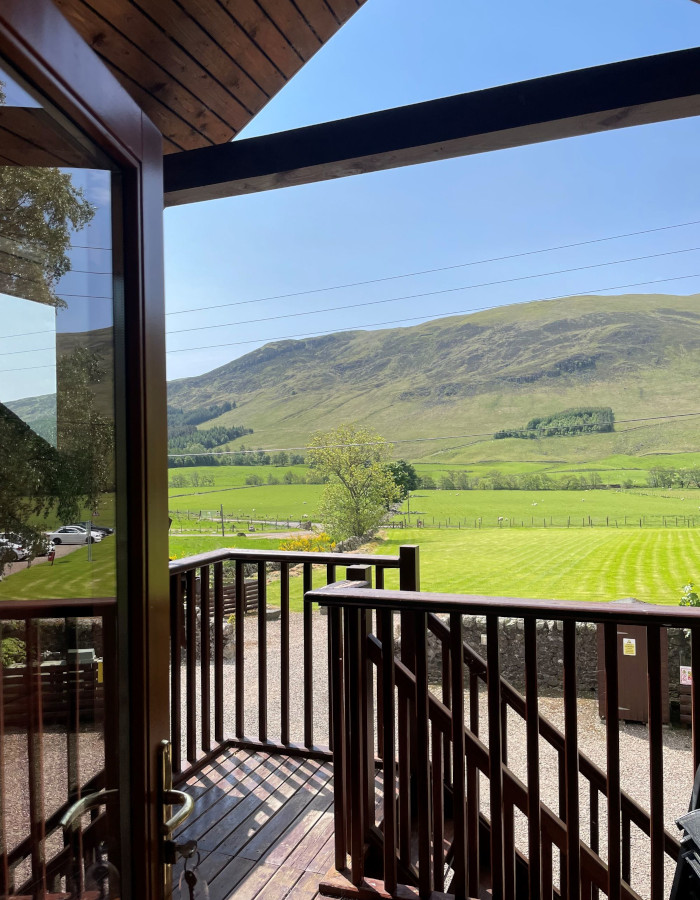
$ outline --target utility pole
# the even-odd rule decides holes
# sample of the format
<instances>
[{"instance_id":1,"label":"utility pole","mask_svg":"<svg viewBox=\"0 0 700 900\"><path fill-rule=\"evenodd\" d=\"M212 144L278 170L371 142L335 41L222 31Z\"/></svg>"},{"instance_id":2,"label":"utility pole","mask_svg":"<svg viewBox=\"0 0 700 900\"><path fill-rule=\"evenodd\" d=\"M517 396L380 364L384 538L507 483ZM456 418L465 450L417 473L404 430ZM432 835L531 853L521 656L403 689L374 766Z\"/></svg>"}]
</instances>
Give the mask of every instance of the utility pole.
<instances>
[{"instance_id":1,"label":"utility pole","mask_svg":"<svg viewBox=\"0 0 700 900\"><path fill-rule=\"evenodd\" d=\"M221 525L221 529L222 537L225 537L224 513L223 508L223 504L221 504L220 509Z\"/></svg>"}]
</instances>

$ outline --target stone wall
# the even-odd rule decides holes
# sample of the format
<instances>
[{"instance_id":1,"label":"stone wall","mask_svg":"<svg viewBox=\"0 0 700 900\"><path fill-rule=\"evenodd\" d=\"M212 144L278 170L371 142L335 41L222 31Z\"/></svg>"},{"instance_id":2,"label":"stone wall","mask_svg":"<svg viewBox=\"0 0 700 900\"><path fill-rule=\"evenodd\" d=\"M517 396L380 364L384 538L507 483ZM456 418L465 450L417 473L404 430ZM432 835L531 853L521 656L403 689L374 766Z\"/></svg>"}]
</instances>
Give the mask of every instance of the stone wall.
<instances>
[{"instance_id":1,"label":"stone wall","mask_svg":"<svg viewBox=\"0 0 700 900\"><path fill-rule=\"evenodd\" d=\"M550 620L537 620L538 679L540 692L544 695L561 695L563 687L563 622ZM502 675L519 690L524 691L524 627L522 619L500 618L499 625L500 662ZM577 623L576 656L578 693L583 696L596 696L598 664L597 628L594 624ZM668 629L669 690L671 702L679 700L679 666L690 664L690 639L682 629ZM486 617L464 616L464 641L485 659L486 655ZM438 683L441 678L441 663L440 642L430 633L428 644L430 678Z\"/></svg>"}]
</instances>

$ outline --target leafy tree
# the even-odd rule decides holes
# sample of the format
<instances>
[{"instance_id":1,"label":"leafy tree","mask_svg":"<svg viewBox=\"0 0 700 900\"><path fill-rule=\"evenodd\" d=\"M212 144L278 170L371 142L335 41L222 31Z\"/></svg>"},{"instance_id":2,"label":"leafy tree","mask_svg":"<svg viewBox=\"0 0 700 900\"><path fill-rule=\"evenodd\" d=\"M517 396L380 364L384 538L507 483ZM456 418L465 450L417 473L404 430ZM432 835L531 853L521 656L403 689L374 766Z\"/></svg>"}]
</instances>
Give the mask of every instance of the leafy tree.
<instances>
[{"instance_id":1,"label":"leafy tree","mask_svg":"<svg viewBox=\"0 0 700 900\"><path fill-rule=\"evenodd\" d=\"M60 355L57 364L57 388L58 448L71 460L66 475L74 477L73 494L84 497L85 505L97 510L102 493L113 488L114 431L109 400L103 399L111 394L111 380L104 370L100 356L86 348L79 347L71 352Z\"/></svg>"},{"instance_id":2,"label":"leafy tree","mask_svg":"<svg viewBox=\"0 0 700 900\"><path fill-rule=\"evenodd\" d=\"M0 172L0 292L57 307L66 306L57 293L58 282L71 268L71 262L68 254L72 233L85 227L93 218L96 209L85 199L83 191L73 185L70 174L61 172L58 168L40 168L17 166L5 166Z\"/></svg>"},{"instance_id":3,"label":"leafy tree","mask_svg":"<svg viewBox=\"0 0 700 900\"><path fill-rule=\"evenodd\" d=\"M403 499L407 496L409 492L417 489L419 485L419 479L414 466L402 459L389 464L388 468L392 478L400 491L400 498Z\"/></svg>"},{"instance_id":4,"label":"leafy tree","mask_svg":"<svg viewBox=\"0 0 700 900\"><path fill-rule=\"evenodd\" d=\"M319 518L329 526L334 537L341 539L362 535L379 525L386 514L388 506L399 498L400 493L388 469L391 447L379 434L369 429L352 423L341 425L332 431L312 435L306 461L318 473L328 479L319 508Z\"/></svg>"},{"instance_id":5,"label":"leafy tree","mask_svg":"<svg viewBox=\"0 0 700 900\"><path fill-rule=\"evenodd\" d=\"M0 403L0 458L2 462L2 476L0 480L0 531L19 535L27 545L34 546L40 538L40 528L30 523L34 517L44 516L53 509L61 520L77 517L80 505L79 477L75 469L75 459L58 450L38 435L25 423L5 406ZM0 558L0 575L7 560Z\"/></svg>"},{"instance_id":6,"label":"leafy tree","mask_svg":"<svg viewBox=\"0 0 700 900\"><path fill-rule=\"evenodd\" d=\"M272 455L271 460L271 464L275 466L284 466L288 465L289 461L288 454L284 451L280 451Z\"/></svg>"}]
</instances>

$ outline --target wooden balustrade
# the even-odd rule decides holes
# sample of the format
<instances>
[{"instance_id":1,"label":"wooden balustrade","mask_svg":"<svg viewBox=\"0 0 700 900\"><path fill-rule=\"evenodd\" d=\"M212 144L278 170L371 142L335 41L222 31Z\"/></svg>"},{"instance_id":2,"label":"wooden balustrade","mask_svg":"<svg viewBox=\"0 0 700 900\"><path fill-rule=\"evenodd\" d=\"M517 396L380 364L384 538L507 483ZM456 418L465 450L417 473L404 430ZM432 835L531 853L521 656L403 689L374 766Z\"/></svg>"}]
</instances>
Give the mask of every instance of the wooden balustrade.
<instances>
[{"instance_id":1,"label":"wooden balustrade","mask_svg":"<svg viewBox=\"0 0 700 900\"><path fill-rule=\"evenodd\" d=\"M314 670L326 678L326 665L316 659L320 651L332 654L328 622L313 616L310 603L304 607L295 645L291 642L290 596L294 567L299 567L303 593L313 590L314 579L333 584L338 570L359 565L369 567L381 585L387 570L397 570L400 587L412 588L418 585L418 547L404 546L397 556L226 549L170 562L171 630L171 733L173 765L176 781L183 781L189 769L228 746L331 759L332 736L331 706L326 696L323 709L314 708L319 699L314 689ZM232 626L236 636L231 669L224 661L225 634ZM279 606L279 624L267 621L268 602ZM274 696L280 717L273 720L268 713ZM295 669L290 662L293 649L302 665Z\"/></svg>"},{"instance_id":2,"label":"wooden balustrade","mask_svg":"<svg viewBox=\"0 0 700 900\"><path fill-rule=\"evenodd\" d=\"M329 879L322 888L331 895L348 896L368 878L378 879L392 896L400 885L417 888L421 898L439 890L457 898L475 897L488 886L494 898L520 896L592 900L602 894L612 898L666 897L669 873L678 855L679 839L664 829L664 783L661 628L690 628L695 659L700 645L700 612L676 607L629 608L598 603L567 603L375 590L367 577L360 585L355 579L311 591L305 600L328 607L332 648L332 714L336 772L351 769L354 790L348 790L346 777L335 778L336 866L349 880ZM647 633L649 811L621 789L617 625L644 625ZM605 724L606 771L585 755L579 747L576 622L601 624L604 630L605 684L609 710ZM560 620L562 629L562 683L564 730L560 731L539 712L537 620ZM499 674L499 618L512 616L523 620L525 694L521 694ZM486 658L463 641L462 616L485 616ZM427 670L427 634L436 637L441 653L439 683L429 688ZM521 720L525 734L526 760L510 759L509 730ZM384 797L378 824L368 810L367 794L381 771ZM556 784L544 784L540 769L544 752L556 760ZM367 705L375 678L383 715L374 717ZM644 866L639 867L640 851L632 852L632 824L644 841ZM401 654L394 649L396 616L401 618ZM700 734L693 718L692 744L696 760ZM488 778L488 797L479 797L479 779ZM556 802L541 799L545 785ZM486 719L485 735L479 733L479 719ZM683 797L677 815L684 813L688 799ZM406 628L411 639L408 653L404 647ZM693 691L693 710L700 691Z\"/></svg>"},{"instance_id":3,"label":"wooden balustrade","mask_svg":"<svg viewBox=\"0 0 700 900\"><path fill-rule=\"evenodd\" d=\"M71 874L74 863L69 847L63 847L60 820L70 805L83 795L106 787L104 770L86 778L95 761L82 758L80 732L91 726L101 733L109 727L104 712L106 702L115 702L108 694L116 685L116 660L113 640L116 618L116 604L113 599L33 602L6 601L0 604L0 640L11 635L23 644L27 658L14 664L0 665L0 867L0 897L12 894L44 896L45 891L59 890L63 880ZM84 618L95 620L102 635L102 658L96 662L81 662L78 653L78 621ZM87 860L105 835L105 816L100 816L84 831L82 851ZM47 728L58 734L65 749L63 778L56 766L56 753L46 748ZM16 832L25 797L28 801L27 833L23 838ZM47 799L44 769L51 755L51 797ZM20 758L26 753L27 767L14 766L10 774L4 760ZM65 801L59 804L54 792L61 783L65 784ZM52 657L60 653L61 658L44 659L50 630Z\"/></svg>"}]
</instances>

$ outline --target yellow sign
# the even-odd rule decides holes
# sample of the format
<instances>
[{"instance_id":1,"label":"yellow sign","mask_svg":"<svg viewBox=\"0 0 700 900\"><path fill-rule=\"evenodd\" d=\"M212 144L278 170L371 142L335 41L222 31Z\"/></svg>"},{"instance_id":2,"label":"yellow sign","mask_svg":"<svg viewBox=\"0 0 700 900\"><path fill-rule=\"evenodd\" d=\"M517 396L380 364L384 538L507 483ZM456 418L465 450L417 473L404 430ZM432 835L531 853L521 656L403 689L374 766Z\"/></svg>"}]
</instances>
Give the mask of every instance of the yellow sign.
<instances>
[{"instance_id":1,"label":"yellow sign","mask_svg":"<svg viewBox=\"0 0 700 900\"><path fill-rule=\"evenodd\" d=\"M98 660L97 667L97 682L101 684L103 681L103 662Z\"/></svg>"},{"instance_id":2,"label":"yellow sign","mask_svg":"<svg viewBox=\"0 0 700 900\"><path fill-rule=\"evenodd\" d=\"M623 655L628 656L636 656L636 640L629 638L623 638Z\"/></svg>"}]
</instances>

